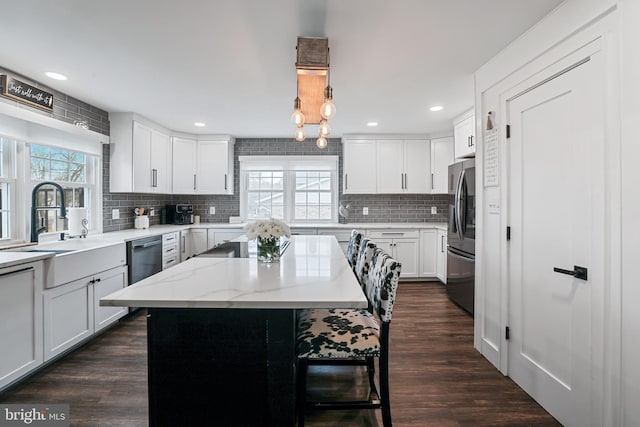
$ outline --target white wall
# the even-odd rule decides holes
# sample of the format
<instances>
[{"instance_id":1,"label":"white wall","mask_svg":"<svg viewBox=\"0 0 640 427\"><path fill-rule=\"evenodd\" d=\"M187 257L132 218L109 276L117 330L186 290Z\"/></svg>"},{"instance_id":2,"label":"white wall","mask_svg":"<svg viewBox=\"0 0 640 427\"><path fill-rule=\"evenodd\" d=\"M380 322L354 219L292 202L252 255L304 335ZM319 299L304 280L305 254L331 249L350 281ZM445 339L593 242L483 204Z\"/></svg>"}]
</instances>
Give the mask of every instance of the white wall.
<instances>
[{"instance_id":1,"label":"white wall","mask_svg":"<svg viewBox=\"0 0 640 427\"><path fill-rule=\"evenodd\" d=\"M640 94L640 0L620 0L621 30L621 109L622 125L621 129L622 225L624 232L622 237L622 369L621 367L623 426L640 425L640 358L640 280L638 276L640 257L640 228L638 224L640 217Z\"/></svg>"},{"instance_id":2,"label":"white wall","mask_svg":"<svg viewBox=\"0 0 640 427\"><path fill-rule=\"evenodd\" d=\"M636 277L636 265L640 257L640 229L637 224L640 213L640 128L638 121L640 114L640 0L567 0L532 29L505 49L476 73L476 117L478 141L476 157L476 167L481 178L484 149L482 135L488 111L497 112L501 148L506 141L500 95L547 65L598 34L602 36L607 62L607 182L607 248L609 256L607 263L608 286L605 301L605 344L602 349L593 349L604 357L603 372L594 376L602 376L603 426L640 425L640 331L640 281ZM506 207L506 156L501 150L500 187L482 188L482 180L478 179L476 290L475 345L501 371L507 373L506 346L504 335L507 313L508 288L506 278L505 233L508 222L504 208L498 213L489 213L487 207L491 203ZM600 420L594 420L594 425L600 424ZM623 235L621 229L630 231Z\"/></svg>"}]
</instances>

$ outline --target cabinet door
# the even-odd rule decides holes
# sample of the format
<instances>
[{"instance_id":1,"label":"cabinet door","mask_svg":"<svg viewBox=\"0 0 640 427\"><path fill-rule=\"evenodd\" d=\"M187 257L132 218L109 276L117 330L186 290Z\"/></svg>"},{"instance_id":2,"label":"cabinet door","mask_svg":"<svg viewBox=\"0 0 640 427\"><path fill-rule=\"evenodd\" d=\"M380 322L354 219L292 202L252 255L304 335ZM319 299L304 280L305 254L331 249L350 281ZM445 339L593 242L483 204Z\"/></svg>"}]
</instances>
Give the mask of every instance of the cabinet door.
<instances>
[{"instance_id":1,"label":"cabinet door","mask_svg":"<svg viewBox=\"0 0 640 427\"><path fill-rule=\"evenodd\" d=\"M343 144L343 165L344 169L343 176L343 194L372 194L376 193L376 141L372 140L345 140Z\"/></svg>"},{"instance_id":2,"label":"cabinet door","mask_svg":"<svg viewBox=\"0 0 640 427\"><path fill-rule=\"evenodd\" d=\"M171 146L171 142L170 137L155 130L151 130L151 150L150 154L151 162L152 184L152 191L155 192L166 194L171 192L172 175Z\"/></svg>"},{"instance_id":3,"label":"cabinet door","mask_svg":"<svg viewBox=\"0 0 640 427\"><path fill-rule=\"evenodd\" d=\"M173 137L173 152L172 156L173 162L173 169L172 190L174 194L194 194L196 190L196 164L197 142L194 140Z\"/></svg>"},{"instance_id":4,"label":"cabinet door","mask_svg":"<svg viewBox=\"0 0 640 427\"><path fill-rule=\"evenodd\" d=\"M436 265L437 276L440 281L446 284L447 258L447 232L443 230L438 230L437 235L437 267Z\"/></svg>"},{"instance_id":5,"label":"cabinet door","mask_svg":"<svg viewBox=\"0 0 640 427\"><path fill-rule=\"evenodd\" d=\"M191 229L191 254L196 255L204 252L208 249L207 242L207 229L203 228L199 229Z\"/></svg>"},{"instance_id":6,"label":"cabinet door","mask_svg":"<svg viewBox=\"0 0 640 427\"><path fill-rule=\"evenodd\" d=\"M377 140L377 171L376 175L377 193L400 193L404 192L404 146L402 141L398 140Z\"/></svg>"},{"instance_id":7,"label":"cabinet door","mask_svg":"<svg viewBox=\"0 0 640 427\"><path fill-rule=\"evenodd\" d=\"M197 182L196 188L198 194L233 194L233 189L231 183L231 177L229 173L229 143L226 141L198 141L198 148L196 164Z\"/></svg>"},{"instance_id":8,"label":"cabinet door","mask_svg":"<svg viewBox=\"0 0 640 427\"><path fill-rule=\"evenodd\" d=\"M420 277L437 277L437 233L435 229L433 230L422 230L420 233L421 248L420 255Z\"/></svg>"},{"instance_id":9,"label":"cabinet door","mask_svg":"<svg viewBox=\"0 0 640 427\"><path fill-rule=\"evenodd\" d=\"M404 163L403 192L408 193L418 193L420 194L429 193L431 188L431 164L430 159L431 155L430 148L430 144L428 140L404 140Z\"/></svg>"},{"instance_id":10,"label":"cabinet door","mask_svg":"<svg viewBox=\"0 0 640 427\"><path fill-rule=\"evenodd\" d=\"M394 257L402 263L401 272L401 278L413 278L418 277L419 261L419 239L397 239L393 241Z\"/></svg>"},{"instance_id":11,"label":"cabinet door","mask_svg":"<svg viewBox=\"0 0 640 427\"><path fill-rule=\"evenodd\" d=\"M103 272L98 275L94 276L93 288L94 302L94 333L115 322L128 313L128 307L122 307L100 306L100 300L101 298L127 286L127 269L123 266Z\"/></svg>"},{"instance_id":12,"label":"cabinet door","mask_svg":"<svg viewBox=\"0 0 640 427\"><path fill-rule=\"evenodd\" d=\"M152 130L148 127L137 122L133 122L133 192L149 193L154 191L154 172L152 171L151 158Z\"/></svg>"},{"instance_id":13,"label":"cabinet door","mask_svg":"<svg viewBox=\"0 0 640 427\"><path fill-rule=\"evenodd\" d=\"M395 254L393 248L393 239L387 239L375 238L374 241L376 243L377 247L382 249L383 250L388 254L393 257L395 257Z\"/></svg>"},{"instance_id":14,"label":"cabinet door","mask_svg":"<svg viewBox=\"0 0 640 427\"><path fill-rule=\"evenodd\" d=\"M453 138L449 137L431 140L431 168L432 178L431 193L438 194L448 194L448 166L454 162L454 147Z\"/></svg>"},{"instance_id":15,"label":"cabinet door","mask_svg":"<svg viewBox=\"0 0 640 427\"><path fill-rule=\"evenodd\" d=\"M44 291L44 355L45 361L72 347L92 335L94 326L93 299L90 286L91 277L78 280Z\"/></svg>"},{"instance_id":16,"label":"cabinet door","mask_svg":"<svg viewBox=\"0 0 640 427\"><path fill-rule=\"evenodd\" d=\"M41 263L37 265L27 264L0 270L0 341L2 348L0 359L0 389L30 371L41 365L43 361L42 332L42 275L40 267Z\"/></svg>"},{"instance_id":17,"label":"cabinet door","mask_svg":"<svg viewBox=\"0 0 640 427\"><path fill-rule=\"evenodd\" d=\"M475 120L473 115L472 115L454 125L455 155L456 158L473 157L475 154Z\"/></svg>"},{"instance_id":18,"label":"cabinet door","mask_svg":"<svg viewBox=\"0 0 640 427\"><path fill-rule=\"evenodd\" d=\"M180 233L180 242L179 246L180 254L180 261L183 262L192 256L193 254L191 246L191 230L182 230Z\"/></svg>"}]
</instances>

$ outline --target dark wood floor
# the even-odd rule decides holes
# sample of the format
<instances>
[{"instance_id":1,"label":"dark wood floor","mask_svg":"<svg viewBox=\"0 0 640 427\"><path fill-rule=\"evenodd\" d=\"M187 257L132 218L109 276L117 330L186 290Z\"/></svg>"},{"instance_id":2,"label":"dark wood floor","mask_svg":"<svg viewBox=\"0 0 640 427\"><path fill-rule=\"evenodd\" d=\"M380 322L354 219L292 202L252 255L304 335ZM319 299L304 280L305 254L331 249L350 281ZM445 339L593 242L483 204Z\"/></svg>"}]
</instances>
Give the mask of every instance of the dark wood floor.
<instances>
[{"instance_id":1,"label":"dark wood floor","mask_svg":"<svg viewBox=\"0 0 640 427\"><path fill-rule=\"evenodd\" d=\"M391 325L391 351L390 362L392 415L395 426L558 426L557 422L522 390L501 374L473 348L473 319L448 300L443 285L433 282L415 283L401 283ZM146 325L144 313L139 312L89 343L11 389L0 394L0 403L71 403L71 426L147 426ZM361 373L355 390L347 367L314 370L310 378L310 393L321 391L337 394L345 390L364 392L367 384L366 377ZM326 411L308 414L307 425L311 427L330 426L381 426L379 411Z\"/></svg>"}]
</instances>

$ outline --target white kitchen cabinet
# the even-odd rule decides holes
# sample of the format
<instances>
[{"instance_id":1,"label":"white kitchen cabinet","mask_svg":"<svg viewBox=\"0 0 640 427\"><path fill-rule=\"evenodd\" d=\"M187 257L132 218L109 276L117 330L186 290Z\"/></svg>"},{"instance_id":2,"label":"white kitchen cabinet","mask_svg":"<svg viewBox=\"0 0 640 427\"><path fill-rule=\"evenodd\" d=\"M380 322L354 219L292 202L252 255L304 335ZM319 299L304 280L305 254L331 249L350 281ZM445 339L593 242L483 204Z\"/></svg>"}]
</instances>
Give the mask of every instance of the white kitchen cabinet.
<instances>
[{"instance_id":1,"label":"white kitchen cabinet","mask_svg":"<svg viewBox=\"0 0 640 427\"><path fill-rule=\"evenodd\" d=\"M369 230L366 236L370 238L381 248L398 261L402 263L401 272L401 279L419 277L419 273L420 263L419 259L420 249L420 235L418 230L387 229L389 230Z\"/></svg>"},{"instance_id":2,"label":"white kitchen cabinet","mask_svg":"<svg viewBox=\"0 0 640 427\"><path fill-rule=\"evenodd\" d=\"M179 245L180 255L180 261L183 262L195 254L192 239L192 229L188 229L180 231L180 241ZM206 240L206 233L205 238Z\"/></svg>"},{"instance_id":3,"label":"white kitchen cabinet","mask_svg":"<svg viewBox=\"0 0 640 427\"><path fill-rule=\"evenodd\" d=\"M207 244L208 248L212 248L217 245L224 243L239 237L245 234L244 229L212 229L208 229Z\"/></svg>"},{"instance_id":4,"label":"white kitchen cabinet","mask_svg":"<svg viewBox=\"0 0 640 427\"><path fill-rule=\"evenodd\" d=\"M167 131L159 127L154 127L146 120L132 113L111 113L110 118L110 192L121 192L158 193L167 194L171 192L171 142Z\"/></svg>"},{"instance_id":5,"label":"white kitchen cabinet","mask_svg":"<svg viewBox=\"0 0 640 427\"><path fill-rule=\"evenodd\" d=\"M431 183L431 193L436 194L448 194L448 166L454 162L454 142L452 137L444 137L444 138L431 139L431 172L432 176Z\"/></svg>"},{"instance_id":6,"label":"white kitchen cabinet","mask_svg":"<svg viewBox=\"0 0 640 427\"><path fill-rule=\"evenodd\" d=\"M172 233L168 233L163 235L162 244L162 269L164 270L180 263L180 251L179 249L180 233L178 232L174 232Z\"/></svg>"},{"instance_id":7,"label":"white kitchen cabinet","mask_svg":"<svg viewBox=\"0 0 640 427\"><path fill-rule=\"evenodd\" d=\"M353 140L343 139L343 194L373 194L377 192L376 187L376 140Z\"/></svg>"},{"instance_id":8,"label":"white kitchen cabinet","mask_svg":"<svg viewBox=\"0 0 640 427\"><path fill-rule=\"evenodd\" d=\"M91 283L93 276L84 278L53 288L44 291L44 357L45 361L69 349L92 335L94 331L94 306Z\"/></svg>"},{"instance_id":9,"label":"white kitchen cabinet","mask_svg":"<svg viewBox=\"0 0 640 427\"><path fill-rule=\"evenodd\" d=\"M420 230L420 277L437 277L437 231L434 229Z\"/></svg>"},{"instance_id":10,"label":"white kitchen cabinet","mask_svg":"<svg viewBox=\"0 0 640 427\"><path fill-rule=\"evenodd\" d=\"M180 172L173 175L173 194L222 194L229 195L233 194L233 140L230 136L211 140L192 139L173 137L173 169Z\"/></svg>"},{"instance_id":11,"label":"white kitchen cabinet","mask_svg":"<svg viewBox=\"0 0 640 427\"><path fill-rule=\"evenodd\" d=\"M128 307L122 307L100 306L100 299L127 286L127 266L122 266L101 273L93 276L93 281L94 327L94 332L97 332L112 324L128 313Z\"/></svg>"},{"instance_id":12,"label":"white kitchen cabinet","mask_svg":"<svg viewBox=\"0 0 640 427\"><path fill-rule=\"evenodd\" d=\"M475 157L476 142L475 133L475 109L470 109L454 120L454 142L455 146L454 150L455 154L455 158Z\"/></svg>"},{"instance_id":13,"label":"white kitchen cabinet","mask_svg":"<svg viewBox=\"0 0 640 427\"><path fill-rule=\"evenodd\" d=\"M376 170L377 188L377 193L415 193L422 194L430 192L430 146L428 140L378 140L376 145L377 153L377 166Z\"/></svg>"},{"instance_id":14,"label":"white kitchen cabinet","mask_svg":"<svg viewBox=\"0 0 640 427\"><path fill-rule=\"evenodd\" d=\"M209 248L207 243L208 233L206 228L191 228L191 251L192 255L196 255L200 254L204 252Z\"/></svg>"},{"instance_id":15,"label":"white kitchen cabinet","mask_svg":"<svg viewBox=\"0 0 640 427\"><path fill-rule=\"evenodd\" d=\"M436 270L438 279L445 284L447 283L447 276L446 278L447 270L447 231L439 229L437 231L437 243L436 260L437 258Z\"/></svg>"},{"instance_id":16,"label":"white kitchen cabinet","mask_svg":"<svg viewBox=\"0 0 640 427\"><path fill-rule=\"evenodd\" d=\"M33 262L0 269L0 341L2 348L0 359L0 390L6 386L39 366L43 363L43 328L42 315L43 301L42 297L43 281L43 269L42 262Z\"/></svg>"},{"instance_id":17,"label":"white kitchen cabinet","mask_svg":"<svg viewBox=\"0 0 640 427\"><path fill-rule=\"evenodd\" d=\"M71 348L126 315L129 310L125 307L101 307L99 299L127 286L127 267L123 265L118 267L88 276L54 288L44 290L44 357L45 361Z\"/></svg>"}]
</instances>

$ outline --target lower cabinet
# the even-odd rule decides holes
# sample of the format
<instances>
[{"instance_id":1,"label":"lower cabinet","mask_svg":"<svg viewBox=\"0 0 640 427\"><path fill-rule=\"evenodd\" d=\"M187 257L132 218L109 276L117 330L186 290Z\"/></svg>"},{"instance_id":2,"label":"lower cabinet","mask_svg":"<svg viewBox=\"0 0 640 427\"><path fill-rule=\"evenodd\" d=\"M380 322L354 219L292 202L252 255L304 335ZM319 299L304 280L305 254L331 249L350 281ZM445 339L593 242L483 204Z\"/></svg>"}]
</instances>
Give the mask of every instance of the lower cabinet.
<instances>
[{"instance_id":1,"label":"lower cabinet","mask_svg":"<svg viewBox=\"0 0 640 427\"><path fill-rule=\"evenodd\" d=\"M241 236L245 234L243 229L239 230L217 229L208 229L207 243L208 249L212 248L220 244L231 240Z\"/></svg>"},{"instance_id":2,"label":"lower cabinet","mask_svg":"<svg viewBox=\"0 0 640 427\"><path fill-rule=\"evenodd\" d=\"M437 278L441 281L446 284L447 280L446 273L447 275L447 231L439 229L437 231L437 241L436 260L437 258L436 266Z\"/></svg>"},{"instance_id":3,"label":"lower cabinet","mask_svg":"<svg viewBox=\"0 0 640 427\"><path fill-rule=\"evenodd\" d=\"M179 245L180 257L180 262L183 262L194 255L192 245L192 231L194 231L190 229L180 231L180 241Z\"/></svg>"},{"instance_id":4,"label":"lower cabinet","mask_svg":"<svg viewBox=\"0 0 640 427\"><path fill-rule=\"evenodd\" d=\"M73 347L126 314L128 310L123 307L99 307L100 298L126 286L127 282L126 266L122 266L94 275L90 276L44 291L44 360L46 361Z\"/></svg>"},{"instance_id":5,"label":"lower cabinet","mask_svg":"<svg viewBox=\"0 0 640 427\"><path fill-rule=\"evenodd\" d=\"M209 249L207 242L208 232L206 228L191 228L191 255L197 255L206 251Z\"/></svg>"},{"instance_id":6,"label":"lower cabinet","mask_svg":"<svg viewBox=\"0 0 640 427\"><path fill-rule=\"evenodd\" d=\"M94 332L97 332L113 323L128 313L128 307L118 307L100 306L100 299L114 292L127 286L128 281L127 274L127 270L126 266L122 266L104 272L94 276L93 290L94 318Z\"/></svg>"},{"instance_id":7,"label":"lower cabinet","mask_svg":"<svg viewBox=\"0 0 640 427\"><path fill-rule=\"evenodd\" d=\"M420 276L419 271L420 236L418 230L369 230L368 236L381 248L402 264L401 271L401 279L406 278L416 278Z\"/></svg>"},{"instance_id":8,"label":"lower cabinet","mask_svg":"<svg viewBox=\"0 0 640 427\"><path fill-rule=\"evenodd\" d=\"M430 229L428 230L421 230L420 235L421 246L420 269L420 277L436 277L437 275L437 231L436 229Z\"/></svg>"},{"instance_id":9,"label":"lower cabinet","mask_svg":"<svg viewBox=\"0 0 640 427\"><path fill-rule=\"evenodd\" d=\"M42 262L33 262L0 269L0 344L2 348L0 360L0 390L24 375L35 369L43 363L42 293L43 285L43 269Z\"/></svg>"}]
</instances>

